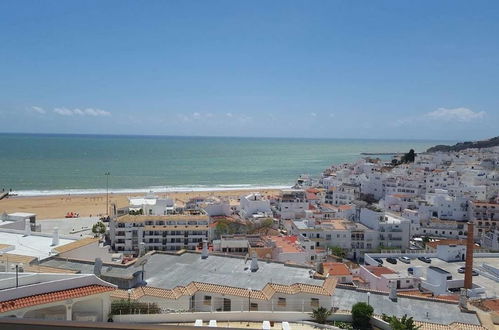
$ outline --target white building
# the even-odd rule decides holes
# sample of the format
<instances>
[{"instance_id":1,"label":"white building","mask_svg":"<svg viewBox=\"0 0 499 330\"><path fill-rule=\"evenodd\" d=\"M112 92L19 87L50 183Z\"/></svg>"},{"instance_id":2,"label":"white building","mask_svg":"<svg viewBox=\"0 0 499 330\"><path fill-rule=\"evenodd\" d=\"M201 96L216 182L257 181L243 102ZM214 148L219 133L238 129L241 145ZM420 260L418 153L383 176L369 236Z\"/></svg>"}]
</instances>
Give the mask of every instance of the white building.
<instances>
[{"instance_id":1,"label":"white building","mask_svg":"<svg viewBox=\"0 0 499 330\"><path fill-rule=\"evenodd\" d=\"M263 196L259 193L251 193L251 194L244 196L240 198L240 213L241 217L247 219L251 218L255 215L261 215L265 217L271 216L272 214L270 206L270 201Z\"/></svg>"}]
</instances>

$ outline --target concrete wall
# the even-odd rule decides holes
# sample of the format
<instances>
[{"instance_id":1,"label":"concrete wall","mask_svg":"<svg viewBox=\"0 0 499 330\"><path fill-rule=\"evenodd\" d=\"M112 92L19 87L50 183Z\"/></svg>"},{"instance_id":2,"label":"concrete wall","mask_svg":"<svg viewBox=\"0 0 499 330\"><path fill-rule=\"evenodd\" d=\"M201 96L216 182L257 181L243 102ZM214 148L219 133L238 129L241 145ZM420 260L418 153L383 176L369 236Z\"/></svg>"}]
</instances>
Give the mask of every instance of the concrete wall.
<instances>
[{"instance_id":1,"label":"concrete wall","mask_svg":"<svg viewBox=\"0 0 499 330\"><path fill-rule=\"evenodd\" d=\"M117 315L113 316L113 320L116 322L137 323L169 323L190 322L194 323L196 319L201 319L205 323L211 320L224 321L244 321L261 322L265 320L268 321L280 322L284 321L293 322L298 322L306 320L311 320L311 313L293 312L216 312L212 313L208 312L196 312L194 313L179 313L157 314L153 314ZM328 320L333 321L352 322L351 314L347 313L335 313Z\"/></svg>"}]
</instances>

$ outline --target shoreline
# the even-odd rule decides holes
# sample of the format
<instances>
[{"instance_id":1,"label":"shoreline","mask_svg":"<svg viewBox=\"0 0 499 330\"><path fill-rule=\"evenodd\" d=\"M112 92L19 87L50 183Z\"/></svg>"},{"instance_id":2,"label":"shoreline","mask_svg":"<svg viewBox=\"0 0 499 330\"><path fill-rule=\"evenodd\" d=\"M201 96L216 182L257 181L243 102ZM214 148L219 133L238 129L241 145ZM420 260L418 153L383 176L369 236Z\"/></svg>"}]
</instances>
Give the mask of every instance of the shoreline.
<instances>
[{"instance_id":1,"label":"shoreline","mask_svg":"<svg viewBox=\"0 0 499 330\"><path fill-rule=\"evenodd\" d=\"M37 220L63 218L69 212L79 213L81 217L106 215L106 191L102 193L72 194L44 195L32 196L10 196L0 200L0 213L6 212L7 213L22 212L33 213L37 215ZM173 192L167 191L153 191L153 193L159 197L167 196L174 199L179 205L194 197L213 197L233 199L237 199L242 195L251 192L259 192L265 195L276 195L282 190L290 187L279 188L275 187L259 187L231 188L206 190L202 191L177 191ZM129 205L128 197L143 196L151 190L133 192L122 192L118 193L109 191L109 206L113 203L119 208Z\"/></svg>"},{"instance_id":2,"label":"shoreline","mask_svg":"<svg viewBox=\"0 0 499 330\"><path fill-rule=\"evenodd\" d=\"M262 185L240 184L227 185L209 186L191 186L163 187L159 186L143 188L122 188L118 189L114 188L109 190L109 194L119 195L126 194L146 194L150 192L157 194L194 193L213 192L220 192L261 190L288 189L292 187L292 185ZM68 196L79 196L102 195L107 193L106 189L98 188L90 188L88 189L65 189L43 190L14 190L9 193L9 198L31 197Z\"/></svg>"}]
</instances>

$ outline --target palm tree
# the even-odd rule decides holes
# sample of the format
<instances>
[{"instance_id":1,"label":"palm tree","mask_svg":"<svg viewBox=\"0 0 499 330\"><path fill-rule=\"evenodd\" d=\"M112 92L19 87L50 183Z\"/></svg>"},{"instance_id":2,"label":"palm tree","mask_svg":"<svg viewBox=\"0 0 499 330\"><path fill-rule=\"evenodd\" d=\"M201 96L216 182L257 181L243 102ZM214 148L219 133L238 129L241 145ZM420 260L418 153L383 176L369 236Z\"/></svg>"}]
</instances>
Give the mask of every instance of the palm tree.
<instances>
[{"instance_id":1,"label":"palm tree","mask_svg":"<svg viewBox=\"0 0 499 330\"><path fill-rule=\"evenodd\" d=\"M317 323L321 324L325 324L327 320L328 317L332 314L331 310L327 309L323 307L320 307L312 311L312 319Z\"/></svg>"}]
</instances>

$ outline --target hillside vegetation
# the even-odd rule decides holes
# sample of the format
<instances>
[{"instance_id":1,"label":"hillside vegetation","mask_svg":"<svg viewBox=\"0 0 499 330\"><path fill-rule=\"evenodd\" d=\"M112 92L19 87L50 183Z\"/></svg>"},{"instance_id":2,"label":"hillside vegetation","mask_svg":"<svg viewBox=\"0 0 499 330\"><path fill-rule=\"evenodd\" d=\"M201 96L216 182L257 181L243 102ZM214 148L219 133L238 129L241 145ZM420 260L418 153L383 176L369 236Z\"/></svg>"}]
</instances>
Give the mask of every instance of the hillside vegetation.
<instances>
[{"instance_id":1,"label":"hillside vegetation","mask_svg":"<svg viewBox=\"0 0 499 330\"><path fill-rule=\"evenodd\" d=\"M487 148L492 147L499 146L499 136L485 140L469 142L461 142L451 146L447 145L439 145L429 148L426 152L436 152L440 151L443 152L456 151L460 151L465 149L476 148Z\"/></svg>"}]
</instances>

